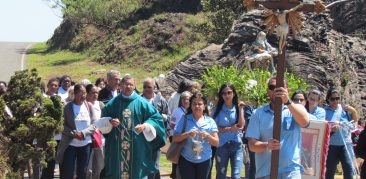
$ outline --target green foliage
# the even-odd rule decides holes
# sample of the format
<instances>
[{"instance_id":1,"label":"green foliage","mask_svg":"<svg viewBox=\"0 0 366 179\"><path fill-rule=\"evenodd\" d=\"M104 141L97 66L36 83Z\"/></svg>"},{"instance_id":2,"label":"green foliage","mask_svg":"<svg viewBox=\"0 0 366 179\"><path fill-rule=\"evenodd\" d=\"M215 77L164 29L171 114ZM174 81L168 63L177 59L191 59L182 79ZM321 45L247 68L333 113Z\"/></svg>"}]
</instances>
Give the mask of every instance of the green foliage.
<instances>
[{"instance_id":1,"label":"green foliage","mask_svg":"<svg viewBox=\"0 0 366 179\"><path fill-rule=\"evenodd\" d=\"M7 140L2 141L4 146L8 149L9 162L13 168L11 169L14 171L24 170L24 169L30 159L35 159L34 162L41 158L41 163L45 163L45 159L48 158L53 157L55 153L54 149L55 143L53 136L61 130L62 118L62 105L59 97L55 97L47 98L42 96L40 88L41 79L39 78L36 69L31 70L17 71L14 76L11 77L8 87L9 93L4 94L4 98L12 112L14 117L10 119L4 119L0 120L1 132Z\"/></svg>"},{"instance_id":2,"label":"green foliage","mask_svg":"<svg viewBox=\"0 0 366 179\"><path fill-rule=\"evenodd\" d=\"M204 91L203 91L205 95L209 96L210 99L215 99L219 90L222 85L226 83L230 83L234 85L239 96L239 99L244 101L248 104L259 106L269 102L269 100L266 93L267 89L267 81L272 75L268 71L264 71L260 69L253 69L252 71L244 70L239 70L232 66L228 67L216 66L211 66L202 76L202 81L205 85ZM305 90L307 87L307 83L303 80L299 78L295 77L295 75L291 73L286 73L285 76L288 81L290 89L300 89Z\"/></svg>"},{"instance_id":3,"label":"green foliage","mask_svg":"<svg viewBox=\"0 0 366 179\"><path fill-rule=\"evenodd\" d=\"M55 1L60 1L64 4L63 8L63 12L64 16L73 21L73 23L82 24L94 24L100 26L109 27L107 28L113 29L117 26L119 22L129 17L131 13L140 8L144 5L144 0L52 0Z\"/></svg>"},{"instance_id":4,"label":"green foliage","mask_svg":"<svg viewBox=\"0 0 366 179\"><path fill-rule=\"evenodd\" d=\"M201 2L203 6L204 11L207 12L210 23L205 26L200 26L200 30L204 31L210 35L210 41L216 43L222 43L225 38L229 35L234 20L238 18L244 11L244 7L241 0L202 0Z\"/></svg>"}]
</instances>

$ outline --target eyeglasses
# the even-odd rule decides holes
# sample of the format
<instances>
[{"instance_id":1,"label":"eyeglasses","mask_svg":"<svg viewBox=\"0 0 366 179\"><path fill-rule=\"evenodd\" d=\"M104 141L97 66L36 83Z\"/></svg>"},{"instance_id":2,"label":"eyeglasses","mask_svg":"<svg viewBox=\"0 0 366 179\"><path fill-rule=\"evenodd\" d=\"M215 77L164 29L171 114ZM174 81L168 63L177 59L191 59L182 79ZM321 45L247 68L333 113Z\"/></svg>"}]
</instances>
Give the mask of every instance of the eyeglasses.
<instances>
[{"instance_id":1,"label":"eyeglasses","mask_svg":"<svg viewBox=\"0 0 366 179\"><path fill-rule=\"evenodd\" d=\"M328 99L331 101L339 101L340 99L340 97L332 97Z\"/></svg>"},{"instance_id":2,"label":"eyeglasses","mask_svg":"<svg viewBox=\"0 0 366 179\"><path fill-rule=\"evenodd\" d=\"M295 98L294 98L291 100L297 103L300 103L305 101L305 99Z\"/></svg>"},{"instance_id":3,"label":"eyeglasses","mask_svg":"<svg viewBox=\"0 0 366 179\"><path fill-rule=\"evenodd\" d=\"M233 94L233 91L225 91L227 92L222 92L222 95L229 95Z\"/></svg>"},{"instance_id":4,"label":"eyeglasses","mask_svg":"<svg viewBox=\"0 0 366 179\"><path fill-rule=\"evenodd\" d=\"M273 90L277 87L274 85L268 85L268 90L274 91Z\"/></svg>"}]
</instances>

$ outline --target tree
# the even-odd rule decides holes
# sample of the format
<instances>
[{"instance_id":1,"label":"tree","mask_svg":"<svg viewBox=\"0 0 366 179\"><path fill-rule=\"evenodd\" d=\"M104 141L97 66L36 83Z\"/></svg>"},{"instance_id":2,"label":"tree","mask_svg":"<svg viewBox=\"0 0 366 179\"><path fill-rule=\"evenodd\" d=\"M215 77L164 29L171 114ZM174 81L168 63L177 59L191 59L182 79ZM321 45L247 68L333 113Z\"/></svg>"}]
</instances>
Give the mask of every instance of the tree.
<instances>
[{"instance_id":1,"label":"tree","mask_svg":"<svg viewBox=\"0 0 366 179\"><path fill-rule=\"evenodd\" d=\"M5 139L3 142L8 154L8 162L11 168L14 173L22 174L27 167L31 178L39 178L39 164L46 164L45 160L49 159L55 155L55 150L56 142L53 138L54 134L61 131L62 123L62 105L59 97L55 97L47 98L42 96L40 88L41 80L35 69L30 70L18 71L11 78L8 87L9 92L4 95L4 99L13 113L13 118L0 120L1 132Z\"/></svg>"}]
</instances>

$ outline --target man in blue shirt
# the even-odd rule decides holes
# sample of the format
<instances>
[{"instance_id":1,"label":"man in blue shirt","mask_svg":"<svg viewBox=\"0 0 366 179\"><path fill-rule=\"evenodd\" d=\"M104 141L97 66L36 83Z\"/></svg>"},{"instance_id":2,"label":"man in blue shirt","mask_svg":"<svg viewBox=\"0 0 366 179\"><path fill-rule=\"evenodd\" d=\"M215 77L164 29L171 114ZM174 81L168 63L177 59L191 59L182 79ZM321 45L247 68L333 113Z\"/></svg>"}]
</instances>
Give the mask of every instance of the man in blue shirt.
<instances>
[{"instance_id":1,"label":"man in blue shirt","mask_svg":"<svg viewBox=\"0 0 366 179\"><path fill-rule=\"evenodd\" d=\"M288 96L287 82L285 80L285 87L276 88L276 77L269 78L268 85L267 94L270 99L270 104L264 106L256 110L251 118L247 129L246 136L248 139L249 149L257 154L255 155L256 161L256 178L270 179L270 171L271 151L280 149L279 174L278 179L300 179L303 168L300 163L301 145L301 127L306 127L309 123L308 115L305 108L301 105L292 103ZM274 103L276 97L280 97L284 105L282 111L282 115L281 134L280 141L273 139Z\"/></svg>"}]
</instances>

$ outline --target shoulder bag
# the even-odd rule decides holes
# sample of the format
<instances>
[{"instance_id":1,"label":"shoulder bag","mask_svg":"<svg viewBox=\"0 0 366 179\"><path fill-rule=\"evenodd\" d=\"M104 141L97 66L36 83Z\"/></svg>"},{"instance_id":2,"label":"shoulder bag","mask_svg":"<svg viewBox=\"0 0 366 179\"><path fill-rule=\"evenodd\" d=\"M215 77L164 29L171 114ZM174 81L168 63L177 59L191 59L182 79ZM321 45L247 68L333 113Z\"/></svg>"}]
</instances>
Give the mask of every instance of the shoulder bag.
<instances>
[{"instance_id":1,"label":"shoulder bag","mask_svg":"<svg viewBox=\"0 0 366 179\"><path fill-rule=\"evenodd\" d=\"M184 140L178 143L173 141L170 145L168 149L166 154L167 160L171 161L173 163L178 164L179 159L181 154L181 151L183 147L186 143L186 139L184 139ZM184 124L182 132L182 135L185 132L187 120L186 117L186 115L184 115Z\"/></svg>"}]
</instances>

